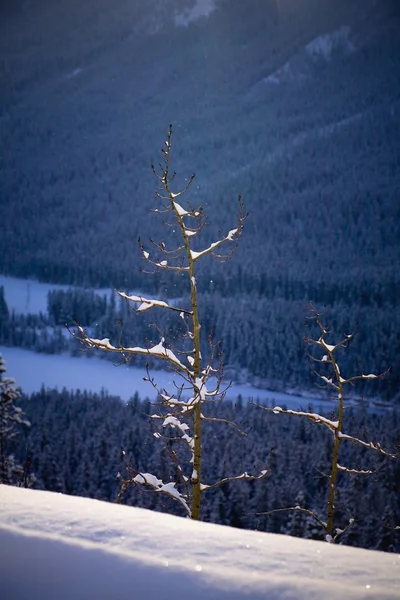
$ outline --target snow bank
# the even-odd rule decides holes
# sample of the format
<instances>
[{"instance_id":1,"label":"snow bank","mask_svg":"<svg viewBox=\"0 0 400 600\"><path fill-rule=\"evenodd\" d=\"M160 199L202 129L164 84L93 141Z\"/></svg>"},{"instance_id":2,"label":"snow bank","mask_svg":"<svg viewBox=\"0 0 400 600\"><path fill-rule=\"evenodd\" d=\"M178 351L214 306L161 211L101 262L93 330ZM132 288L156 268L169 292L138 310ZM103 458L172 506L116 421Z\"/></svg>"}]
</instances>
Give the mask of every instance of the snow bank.
<instances>
[{"instance_id":1,"label":"snow bank","mask_svg":"<svg viewBox=\"0 0 400 600\"><path fill-rule=\"evenodd\" d=\"M266 599L270 600L335 599L392 599L400 597L400 556L342 547L284 536L245 531L210 524L194 522L181 518L145 510L45 492L0 486L0 573L2 597L14 600L113 600L180 600L222 600Z\"/></svg>"}]
</instances>

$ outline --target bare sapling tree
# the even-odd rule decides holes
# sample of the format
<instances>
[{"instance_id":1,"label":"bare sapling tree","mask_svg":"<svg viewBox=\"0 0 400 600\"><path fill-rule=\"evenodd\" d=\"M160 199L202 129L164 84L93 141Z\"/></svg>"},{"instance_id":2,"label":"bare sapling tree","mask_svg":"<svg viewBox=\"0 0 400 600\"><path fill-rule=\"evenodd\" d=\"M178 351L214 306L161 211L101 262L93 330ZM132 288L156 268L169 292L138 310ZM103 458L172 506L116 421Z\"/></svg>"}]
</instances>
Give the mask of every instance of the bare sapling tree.
<instances>
[{"instance_id":1,"label":"bare sapling tree","mask_svg":"<svg viewBox=\"0 0 400 600\"><path fill-rule=\"evenodd\" d=\"M346 433L345 418L344 387L353 386L358 381L374 380L386 377L387 371L380 374L361 374L347 378L342 375L336 355L337 351L347 347L355 333L345 335L340 341L334 344L328 343L327 338L329 334L322 321L322 316L312 308L312 317L319 329L318 339L304 338L309 347L316 349L319 354L317 356L310 351L308 355L313 363L321 368L314 368L313 371L322 383L321 387L327 387L334 391L336 406L332 419L313 412L285 409L279 406L272 408L256 405L265 410L269 410L276 414L285 414L305 418L314 423L327 428L333 436L333 440L330 473L327 477L328 484L326 514L323 518L313 511L297 505L265 512L264 515L285 511L300 511L312 517L319 525L324 532L326 541L335 543L354 522L354 518L350 518L348 522L343 528L335 526L335 502L337 495L337 486L339 474L345 474L365 476L372 475L374 471L367 469L356 469L339 463L341 443L352 443L377 453L383 457L398 458L397 454L384 450L378 442L367 441Z\"/></svg>"},{"instance_id":2,"label":"bare sapling tree","mask_svg":"<svg viewBox=\"0 0 400 600\"><path fill-rule=\"evenodd\" d=\"M170 125L165 146L162 150L163 158L158 170L152 168L160 186L155 196L161 205L152 211L163 214L172 220L180 235L179 243L170 248L164 241L152 242L152 253L145 248L139 238L139 247L143 260L155 271L170 271L187 277L190 299L187 306L180 308L173 302L117 292L119 296L135 307L136 312L140 313L154 308L169 311L182 322L185 333L179 341L179 348L169 347L162 335L159 343L153 346L125 346L120 343L115 345L108 339L94 339L78 324L74 335L86 346L120 354L126 362L136 355L143 355L160 361L176 375L173 392L159 388L154 378L150 376L148 364L146 380L157 390L161 414L151 415L154 422L160 424L154 436L164 441L172 459L176 476L174 481L165 481L150 473L138 470L128 461L128 477L122 481L118 502L130 484L136 484L167 495L180 503L188 517L197 520L201 517L201 494L228 481L260 479L267 474L265 470L253 477L246 472L208 484L201 483L202 465L202 425L208 421L220 421L232 425L236 425L228 420L209 417L204 414L207 403L222 399L227 390L223 388L221 361L217 363L216 346L209 340L210 351L207 362L201 354L201 326L199 314L196 268L198 261L209 254L226 261L236 248L242 233L245 217L240 196L237 225L227 233L203 249L194 250L195 241L206 224L202 208L183 207L181 203L182 196L187 193L194 179L192 174L183 190L174 192L171 186L176 174L170 171L170 160L172 129ZM165 434L174 432L175 437ZM171 441L177 444L171 447Z\"/></svg>"}]
</instances>

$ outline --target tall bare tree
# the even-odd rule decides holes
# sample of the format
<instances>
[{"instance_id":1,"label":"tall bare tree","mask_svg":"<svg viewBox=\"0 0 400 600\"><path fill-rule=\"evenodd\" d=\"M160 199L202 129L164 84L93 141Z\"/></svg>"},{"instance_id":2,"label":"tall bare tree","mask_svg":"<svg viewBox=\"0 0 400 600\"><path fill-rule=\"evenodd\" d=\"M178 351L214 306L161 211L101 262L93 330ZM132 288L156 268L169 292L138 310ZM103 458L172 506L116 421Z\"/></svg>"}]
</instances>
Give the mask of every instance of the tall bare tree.
<instances>
[{"instance_id":1,"label":"tall bare tree","mask_svg":"<svg viewBox=\"0 0 400 600\"><path fill-rule=\"evenodd\" d=\"M181 504L188 516L197 520L201 517L201 493L230 481L258 479L265 477L267 470L253 477L245 472L208 484L202 482L202 426L206 421L223 422L235 426L240 433L245 433L233 423L224 419L212 418L205 415L204 411L208 402L223 399L225 392L222 381L222 364L217 362L216 345L211 342L208 361L201 355L201 325L199 313L196 267L199 260L208 255L227 260L235 249L242 234L245 216L240 196L238 200L239 210L236 226L207 246L194 250L195 241L206 224L202 207L183 207L181 198L187 193L194 179L194 173L182 190L174 192L171 186L176 174L170 170L170 159L172 132L171 125L162 152L164 157L157 170L152 167L160 186L156 194L159 205L153 212L171 217L180 234L180 243L169 248L168 241L152 242L152 251L147 250L139 239L140 251L144 260L153 270L173 272L187 277L190 300L189 306L179 307L174 302L117 292L120 297L135 306L138 313L155 308L163 309L175 314L183 322L185 332L179 349L168 348L164 337L154 346L127 346L111 343L109 338L95 339L78 324L74 335L86 346L120 354L126 362L134 355L143 355L161 361L177 375L173 392L159 388L147 369L147 379L157 391L163 410L151 417L162 424L160 429L154 433L157 438L165 440L177 474L176 480L166 482L151 473L139 471L128 461L128 477L122 481L119 501L128 485L137 484L168 495ZM162 432L168 428L176 432L173 442L179 442L186 450L186 462L181 459L182 453L170 446L171 439Z\"/></svg>"}]
</instances>

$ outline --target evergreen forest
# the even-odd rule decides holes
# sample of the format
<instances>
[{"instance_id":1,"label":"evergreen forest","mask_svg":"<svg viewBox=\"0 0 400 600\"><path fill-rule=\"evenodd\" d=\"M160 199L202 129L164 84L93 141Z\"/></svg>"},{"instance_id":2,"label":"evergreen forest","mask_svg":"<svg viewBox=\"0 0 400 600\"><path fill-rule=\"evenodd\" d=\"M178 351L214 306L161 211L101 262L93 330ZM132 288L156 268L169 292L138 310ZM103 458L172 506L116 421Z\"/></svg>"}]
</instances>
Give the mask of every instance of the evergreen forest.
<instances>
[{"instance_id":1,"label":"evergreen forest","mask_svg":"<svg viewBox=\"0 0 400 600\"><path fill-rule=\"evenodd\" d=\"M391 376L372 393L394 400L399 397L400 357L399 197L400 117L400 10L396 0L300 0L295 3L285 0L216 0L207 16L191 17L195 0L107 1L20 2L1 3L0 48L1 194L0 273L93 289L99 286L150 293L161 298L177 298L185 294L181 275L144 276L136 239L164 239L164 224L152 214L155 184L150 167L158 155L160 136L172 121L175 135L174 161L178 187L196 170L190 203L203 205L210 222L204 233L206 244L217 238L234 213L237 194L241 193L248 215L241 247L224 268L205 259L196 276L206 330L224 341L225 361L234 377L273 387L305 389L311 385L302 342L309 303L326 312L335 331L358 330L353 353L361 370L382 371L391 366ZM101 299L89 292L72 291L50 297L47 315L15 315L0 301L0 342L46 352L75 351L62 328L76 319L97 332L113 332L128 318L110 298ZM141 327L149 335L146 322L129 326L133 338ZM161 323L168 335L173 335L175 324Z\"/></svg>"},{"instance_id":2,"label":"evergreen forest","mask_svg":"<svg viewBox=\"0 0 400 600\"><path fill-rule=\"evenodd\" d=\"M211 407L207 413L235 421L248 435L239 435L224 423L210 423L203 429L203 451L207 458L204 463L203 478L206 482L248 470L268 469L269 475L260 481L243 481L228 483L204 495L203 520L232 526L287 534L312 539L323 539L323 532L309 515L293 512L277 512L266 516L261 513L285 507L300 505L318 513L324 510L326 499L326 473L331 459L332 437L326 431L305 420L274 414L245 403L239 397L235 405L227 401ZM138 469L156 471L167 481L176 477L167 442L162 446L154 436L149 417L155 409L148 400L140 400L137 395L125 404L118 398L84 392L43 390L28 397L24 396L17 402L31 423L13 441L14 458L28 469L33 488L115 502L128 460ZM400 523L400 463L349 444L342 447L341 463L373 471L372 475L341 474L338 484L337 518L345 525L351 519L355 520L340 539L340 543L392 552L400 551L400 536L395 527ZM371 414L356 408L349 419L349 432L364 439L377 440L388 448L398 448L400 427L398 411ZM124 503L159 511L182 515L182 508L169 497L132 485L124 494Z\"/></svg>"}]
</instances>

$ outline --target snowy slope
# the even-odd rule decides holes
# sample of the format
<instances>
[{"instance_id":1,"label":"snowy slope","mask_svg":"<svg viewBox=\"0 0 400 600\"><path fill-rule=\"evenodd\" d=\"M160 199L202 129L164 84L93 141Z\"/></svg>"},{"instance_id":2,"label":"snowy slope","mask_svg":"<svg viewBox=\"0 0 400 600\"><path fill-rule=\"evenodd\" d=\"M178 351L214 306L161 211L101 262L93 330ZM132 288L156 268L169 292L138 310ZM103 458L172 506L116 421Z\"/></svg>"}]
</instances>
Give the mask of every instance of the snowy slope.
<instances>
[{"instance_id":1,"label":"snowy slope","mask_svg":"<svg viewBox=\"0 0 400 600\"><path fill-rule=\"evenodd\" d=\"M336 546L284 536L238 530L210 524L193 522L173 516L86 499L44 492L0 486L0 576L2 597L11 600L84 600L95 599L142 600L175 600L266 599L270 600L335 599L400 599L400 556Z\"/></svg>"}]
</instances>

